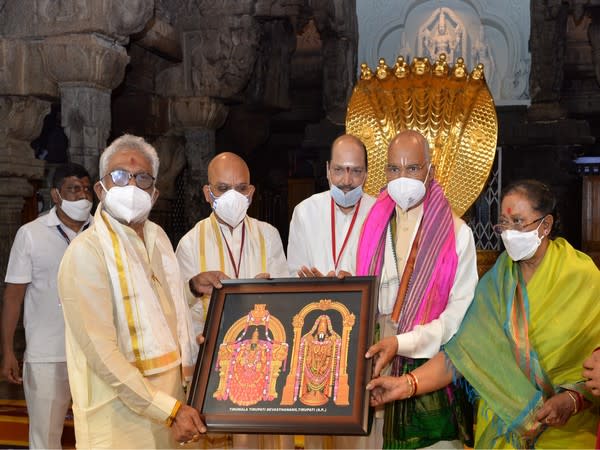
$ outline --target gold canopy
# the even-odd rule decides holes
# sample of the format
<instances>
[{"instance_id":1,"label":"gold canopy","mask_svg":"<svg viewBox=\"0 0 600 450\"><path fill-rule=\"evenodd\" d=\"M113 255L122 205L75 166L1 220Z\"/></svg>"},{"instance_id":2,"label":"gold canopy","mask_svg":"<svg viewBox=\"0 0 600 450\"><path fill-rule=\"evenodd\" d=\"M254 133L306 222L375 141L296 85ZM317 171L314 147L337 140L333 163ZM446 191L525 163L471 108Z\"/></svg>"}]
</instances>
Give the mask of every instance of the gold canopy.
<instances>
[{"instance_id":1,"label":"gold canopy","mask_svg":"<svg viewBox=\"0 0 600 450\"><path fill-rule=\"evenodd\" d=\"M485 80L482 63L469 74L461 57L452 68L446 61L446 55L442 54L432 66L427 58L414 58L409 66L401 55L391 69L382 58L374 72L365 64L361 64L361 76L354 89L349 103L346 121L346 132L356 136L364 142L368 153L369 175L364 190L375 197L386 184L384 169L386 162L388 144L398 132L409 129L418 131L428 139L431 151L431 159L435 167L435 178L441 185L456 214L462 216L478 197L488 177L495 155L498 127L494 102Z\"/></svg>"}]
</instances>

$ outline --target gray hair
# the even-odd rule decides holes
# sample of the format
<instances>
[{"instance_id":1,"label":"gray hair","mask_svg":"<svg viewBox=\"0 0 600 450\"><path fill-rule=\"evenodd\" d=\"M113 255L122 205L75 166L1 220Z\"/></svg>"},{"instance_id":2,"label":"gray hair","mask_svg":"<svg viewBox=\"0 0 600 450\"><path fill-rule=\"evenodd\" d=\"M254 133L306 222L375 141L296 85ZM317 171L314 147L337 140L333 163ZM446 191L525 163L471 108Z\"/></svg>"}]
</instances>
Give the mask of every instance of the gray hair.
<instances>
[{"instance_id":1,"label":"gray hair","mask_svg":"<svg viewBox=\"0 0 600 450\"><path fill-rule=\"evenodd\" d=\"M105 149L101 155L99 165L99 178L101 179L106 176L110 159L119 151L127 149L136 150L143 154L146 159L151 163L152 169L152 177L157 178L159 167L159 158L154 147L147 142L141 137L129 134L125 134L116 139Z\"/></svg>"}]
</instances>

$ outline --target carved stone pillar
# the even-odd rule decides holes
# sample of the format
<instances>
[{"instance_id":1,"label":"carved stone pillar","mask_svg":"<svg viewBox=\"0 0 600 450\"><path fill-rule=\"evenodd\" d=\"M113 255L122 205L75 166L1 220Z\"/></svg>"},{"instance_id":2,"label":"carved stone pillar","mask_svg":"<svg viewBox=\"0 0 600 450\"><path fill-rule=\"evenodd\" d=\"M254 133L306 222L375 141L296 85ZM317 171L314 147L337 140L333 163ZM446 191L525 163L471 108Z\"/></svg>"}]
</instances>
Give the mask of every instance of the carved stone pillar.
<instances>
[{"instance_id":1,"label":"carved stone pillar","mask_svg":"<svg viewBox=\"0 0 600 450\"><path fill-rule=\"evenodd\" d=\"M156 186L160 193L159 197L152 210L151 219L161 225L171 239L174 245L177 245L178 238L181 238L181 230L174 230L173 221L173 215L174 203L177 199L177 179L185 167L186 163L185 147L183 137L172 135L158 137L153 143L160 160L159 172Z\"/></svg>"},{"instance_id":2,"label":"carved stone pillar","mask_svg":"<svg viewBox=\"0 0 600 450\"><path fill-rule=\"evenodd\" d=\"M191 228L200 218L207 216L210 211L205 202L201 187L208 183L208 164L215 154L215 130L223 125L228 112L227 107L216 101L207 97L172 98L170 108L172 126L184 135L186 140L185 147L185 154L187 163L185 183L185 193L184 206L186 213L187 229Z\"/></svg>"},{"instance_id":3,"label":"carved stone pillar","mask_svg":"<svg viewBox=\"0 0 600 450\"><path fill-rule=\"evenodd\" d=\"M60 85L62 115L61 113L61 123L69 140L69 152L71 161L82 165L88 169L93 181L98 177L98 162L101 151L105 148L111 127L111 90L90 87L77 83L65 83Z\"/></svg>"},{"instance_id":4,"label":"carved stone pillar","mask_svg":"<svg viewBox=\"0 0 600 450\"><path fill-rule=\"evenodd\" d=\"M560 95L564 73L565 48L568 13L568 4L563 3L559 0L531 0L531 28L530 47L532 51L532 58L530 84L532 104L528 112L529 121L543 121L560 119L566 117L566 111L559 105Z\"/></svg>"},{"instance_id":5,"label":"carved stone pillar","mask_svg":"<svg viewBox=\"0 0 600 450\"><path fill-rule=\"evenodd\" d=\"M589 8L590 15L592 20L588 28L588 36L592 49L592 59L597 83L600 84L600 7Z\"/></svg>"},{"instance_id":6,"label":"carved stone pillar","mask_svg":"<svg viewBox=\"0 0 600 450\"><path fill-rule=\"evenodd\" d=\"M4 285L4 277L11 245L17 230L21 223L21 213L25 198L33 195L33 186L26 181L30 179L42 179L44 171L44 162L35 158L30 142L39 135L43 123L43 119L50 109L50 103L33 97L9 96L0 96L0 286Z\"/></svg>"},{"instance_id":7,"label":"carved stone pillar","mask_svg":"<svg viewBox=\"0 0 600 450\"><path fill-rule=\"evenodd\" d=\"M46 38L41 46L44 67L50 76L59 86L61 97L61 123L69 140L69 152L72 160L85 166L94 180L97 176L99 154L104 149L110 130L110 103L111 91L123 81L125 68L129 59L124 47L99 35L70 35Z\"/></svg>"}]
</instances>

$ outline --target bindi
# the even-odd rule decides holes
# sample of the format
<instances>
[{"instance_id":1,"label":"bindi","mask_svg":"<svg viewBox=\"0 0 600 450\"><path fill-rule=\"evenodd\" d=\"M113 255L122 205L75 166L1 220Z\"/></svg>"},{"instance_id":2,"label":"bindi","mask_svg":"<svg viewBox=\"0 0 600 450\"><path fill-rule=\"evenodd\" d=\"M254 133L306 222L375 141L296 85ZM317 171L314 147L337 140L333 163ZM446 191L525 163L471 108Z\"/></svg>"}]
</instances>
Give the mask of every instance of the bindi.
<instances>
[{"instance_id":1,"label":"bindi","mask_svg":"<svg viewBox=\"0 0 600 450\"><path fill-rule=\"evenodd\" d=\"M507 209L508 213L508 214L512 214L512 209L510 207Z\"/></svg>"}]
</instances>

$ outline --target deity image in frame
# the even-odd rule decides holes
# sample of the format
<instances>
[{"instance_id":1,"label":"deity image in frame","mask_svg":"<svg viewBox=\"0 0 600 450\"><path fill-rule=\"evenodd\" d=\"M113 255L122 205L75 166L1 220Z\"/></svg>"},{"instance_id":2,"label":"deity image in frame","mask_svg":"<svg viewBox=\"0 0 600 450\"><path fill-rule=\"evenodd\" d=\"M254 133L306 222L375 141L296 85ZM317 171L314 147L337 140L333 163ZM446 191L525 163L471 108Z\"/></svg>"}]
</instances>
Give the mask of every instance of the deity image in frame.
<instances>
[{"instance_id":1,"label":"deity image in frame","mask_svg":"<svg viewBox=\"0 0 600 450\"><path fill-rule=\"evenodd\" d=\"M222 342L219 347L216 368L219 372L219 384L212 397L220 401L228 400L238 406L250 406L262 401L271 401L277 398L276 383L282 367L286 370L285 363L288 353L288 345L286 341L286 333L280 321L269 313L265 304L255 304L253 310L249 312L247 316L239 319L229 328Z\"/></svg>"},{"instance_id":2,"label":"deity image in frame","mask_svg":"<svg viewBox=\"0 0 600 450\"><path fill-rule=\"evenodd\" d=\"M293 319L294 336L290 367L290 372L287 376L281 403L283 405L291 405L298 401L307 406L320 406L325 405L332 401L336 405L349 405L349 390L347 369L348 363L348 345L352 328L355 322L355 316L342 303L326 299L306 305ZM302 335L306 317L311 311L320 310L325 312L317 317L308 332ZM341 335L332 328L331 314L340 314L342 318L343 329Z\"/></svg>"}]
</instances>

